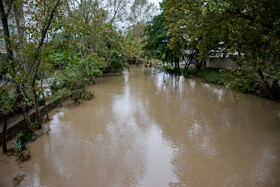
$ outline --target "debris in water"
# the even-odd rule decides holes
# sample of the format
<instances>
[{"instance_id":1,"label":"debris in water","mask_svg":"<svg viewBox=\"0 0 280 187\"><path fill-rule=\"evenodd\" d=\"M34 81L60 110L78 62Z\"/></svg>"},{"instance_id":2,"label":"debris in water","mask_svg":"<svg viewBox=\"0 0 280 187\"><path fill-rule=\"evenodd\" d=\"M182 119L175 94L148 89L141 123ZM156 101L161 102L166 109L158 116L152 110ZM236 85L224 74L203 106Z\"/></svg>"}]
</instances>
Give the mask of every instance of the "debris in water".
<instances>
[{"instance_id":1,"label":"debris in water","mask_svg":"<svg viewBox=\"0 0 280 187\"><path fill-rule=\"evenodd\" d=\"M20 174L18 175L14 178L15 186L19 185L24 179L25 175L25 174Z\"/></svg>"},{"instance_id":2,"label":"debris in water","mask_svg":"<svg viewBox=\"0 0 280 187\"><path fill-rule=\"evenodd\" d=\"M39 138L40 137L45 134L43 132L39 132L39 133L37 134Z\"/></svg>"},{"instance_id":3,"label":"debris in water","mask_svg":"<svg viewBox=\"0 0 280 187\"><path fill-rule=\"evenodd\" d=\"M17 160L19 160L23 162L28 161L30 159L31 155L31 153L29 149L28 151L24 151L20 153L19 154Z\"/></svg>"}]
</instances>

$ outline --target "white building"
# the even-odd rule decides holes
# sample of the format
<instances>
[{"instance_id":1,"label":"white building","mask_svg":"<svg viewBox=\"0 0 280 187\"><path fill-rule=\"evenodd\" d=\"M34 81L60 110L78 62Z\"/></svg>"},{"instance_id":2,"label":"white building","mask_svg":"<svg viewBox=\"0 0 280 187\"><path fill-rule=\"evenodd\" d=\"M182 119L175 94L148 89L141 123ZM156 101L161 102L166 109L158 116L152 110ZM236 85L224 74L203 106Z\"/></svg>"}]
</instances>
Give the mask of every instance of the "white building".
<instances>
[{"instance_id":1,"label":"white building","mask_svg":"<svg viewBox=\"0 0 280 187\"><path fill-rule=\"evenodd\" d=\"M12 5L11 8L10 12L8 16L8 25L10 33L10 37L11 36L19 34L18 32L18 26L21 26L24 24L24 19L20 16L22 11L22 7L17 7L14 5ZM2 21L0 21L0 51L1 53L5 53L6 52L5 47L4 33ZM7 1L3 0L2 1L5 7L5 8L6 13L9 6L9 4ZM17 27L16 19L16 15L18 15L18 25ZM18 13L16 14L15 11L16 9Z\"/></svg>"}]
</instances>

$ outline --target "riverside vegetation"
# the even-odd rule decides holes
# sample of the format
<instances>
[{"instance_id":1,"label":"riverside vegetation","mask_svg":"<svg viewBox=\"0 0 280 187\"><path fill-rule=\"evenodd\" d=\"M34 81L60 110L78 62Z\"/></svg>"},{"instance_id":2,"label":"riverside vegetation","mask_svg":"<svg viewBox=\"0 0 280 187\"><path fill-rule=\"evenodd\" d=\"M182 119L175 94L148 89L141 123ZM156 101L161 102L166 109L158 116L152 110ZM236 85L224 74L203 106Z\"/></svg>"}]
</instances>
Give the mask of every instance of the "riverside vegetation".
<instances>
[{"instance_id":1,"label":"riverside vegetation","mask_svg":"<svg viewBox=\"0 0 280 187\"><path fill-rule=\"evenodd\" d=\"M21 138L27 136L36 137L34 130L42 127L44 114L40 111L40 107L60 98L71 96L76 103L84 99L93 99L93 93L87 91L86 87L95 82L96 78L104 73L119 73L131 63L142 60L144 55L141 49L142 31L145 24L154 13L155 5L146 1L136 0L131 3L127 0L82 0L78 1L70 0L65 1L59 0L43 0L35 1L9 0L0 2L1 23L3 27L3 36L5 52L1 54L0 72L1 76L0 91L0 114L2 119L1 124L3 128L3 152L7 154L7 128L9 120L16 115L23 114L26 126L26 131L21 131L14 145L10 150L20 154L27 148L26 143L29 138ZM28 115L33 108L36 112L36 118L33 123ZM123 22L129 23L126 27L117 26ZM46 108L46 117L49 118ZM11 25L11 19L15 24Z\"/></svg>"},{"instance_id":2,"label":"riverside vegetation","mask_svg":"<svg viewBox=\"0 0 280 187\"><path fill-rule=\"evenodd\" d=\"M280 76L280 43L279 39L280 31L280 2L276 0L268 1L248 0L244 1L238 0L209 0L211 1L199 0L195 1L189 0L175 1L177 0L163 0L161 4L161 13L153 18L148 24L144 33L146 37L144 43L144 48L149 56L159 59L163 62L164 69L168 72L181 75L182 74L186 77L201 77L208 81L220 84L225 84L231 89L246 93L250 93L276 100L280 100L280 88L279 84ZM219 71L204 68L208 58L213 55L226 55L228 54L235 54L234 62L239 66L235 69L226 69ZM184 70L180 69L179 64L183 59L186 63ZM194 68L191 67L191 63L194 63Z\"/></svg>"}]
</instances>

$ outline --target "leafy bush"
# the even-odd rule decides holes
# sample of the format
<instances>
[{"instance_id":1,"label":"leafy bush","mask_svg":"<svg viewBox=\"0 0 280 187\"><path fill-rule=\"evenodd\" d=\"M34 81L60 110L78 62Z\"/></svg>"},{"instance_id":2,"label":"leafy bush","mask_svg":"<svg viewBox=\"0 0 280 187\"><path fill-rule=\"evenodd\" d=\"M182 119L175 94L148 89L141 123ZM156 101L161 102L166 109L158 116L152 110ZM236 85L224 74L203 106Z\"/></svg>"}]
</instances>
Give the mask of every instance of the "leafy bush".
<instances>
[{"instance_id":1,"label":"leafy bush","mask_svg":"<svg viewBox=\"0 0 280 187\"><path fill-rule=\"evenodd\" d=\"M95 77L102 75L102 70L101 72L100 68L103 68L103 64L92 56L90 56L84 59L78 58L74 61L72 63L68 63L64 68L63 72L61 73L56 74L54 81L52 83L51 88L53 92L57 94L58 91L65 89L71 94L76 103L79 99L84 98L93 98L93 94L90 93L86 91L86 86L90 85L95 82Z\"/></svg>"},{"instance_id":2,"label":"leafy bush","mask_svg":"<svg viewBox=\"0 0 280 187\"><path fill-rule=\"evenodd\" d=\"M32 141L32 142L36 140L37 139L37 135L33 132L29 130L23 129L25 130L20 130L20 131L17 135L16 142L23 144L27 142Z\"/></svg>"},{"instance_id":3,"label":"leafy bush","mask_svg":"<svg viewBox=\"0 0 280 187\"><path fill-rule=\"evenodd\" d=\"M169 64L168 64L164 66L163 67L165 72L172 74L177 73L175 71L175 67Z\"/></svg>"},{"instance_id":4,"label":"leafy bush","mask_svg":"<svg viewBox=\"0 0 280 187\"><path fill-rule=\"evenodd\" d=\"M0 75L5 75L8 71L7 67L6 67L5 63L0 63ZM9 59L7 54L5 53L0 53L0 61L3 62L8 62L8 58Z\"/></svg>"},{"instance_id":5,"label":"leafy bush","mask_svg":"<svg viewBox=\"0 0 280 187\"><path fill-rule=\"evenodd\" d=\"M162 63L158 62L156 63L155 63L153 67L154 67L153 70L153 72L160 72L164 71L164 67Z\"/></svg>"},{"instance_id":6,"label":"leafy bush","mask_svg":"<svg viewBox=\"0 0 280 187\"><path fill-rule=\"evenodd\" d=\"M235 69L237 70L232 69L228 69L224 70L224 72L227 78L226 84L229 85L227 86L233 90L238 91L244 93L252 93L254 92L254 88L253 86L255 83L257 79L255 75L244 70L240 68Z\"/></svg>"},{"instance_id":7,"label":"leafy bush","mask_svg":"<svg viewBox=\"0 0 280 187\"><path fill-rule=\"evenodd\" d=\"M190 78L195 77L196 70L194 68L190 68L188 69L184 69L183 72L183 76L186 78Z\"/></svg>"},{"instance_id":8,"label":"leafy bush","mask_svg":"<svg viewBox=\"0 0 280 187\"><path fill-rule=\"evenodd\" d=\"M118 73L122 72L127 65L126 64L124 61L124 60L121 54L115 53L114 52L108 60L108 64L104 69L104 73Z\"/></svg>"},{"instance_id":9,"label":"leafy bush","mask_svg":"<svg viewBox=\"0 0 280 187\"><path fill-rule=\"evenodd\" d=\"M7 105L8 107L11 103L11 101L6 98L9 98L9 95L7 87L3 84L5 83L1 84L0 85L0 105L1 105L0 109L4 110L7 109Z\"/></svg>"},{"instance_id":10,"label":"leafy bush","mask_svg":"<svg viewBox=\"0 0 280 187\"><path fill-rule=\"evenodd\" d=\"M51 59L52 63L55 68L64 69L64 67L68 65L68 64L73 62L74 61L79 58L79 54L74 52L72 52L68 50L64 50L60 52L56 51L53 51L51 55Z\"/></svg>"},{"instance_id":11,"label":"leafy bush","mask_svg":"<svg viewBox=\"0 0 280 187\"><path fill-rule=\"evenodd\" d=\"M225 84L225 82L227 79L226 75L222 72L218 70L214 69L201 69L198 73L197 70L194 68L190 68L188 69L183 71L183 76L186 78L198 77L203 79L205 81L209 83L213 83L221 85Z\"/></svg>"},{"instance_id":12,"label":"leafy bush","mask_svg":"<svg viewBox=\"0 0 280 187\"><path fill-rule=\"evenodd\" d=\"M199 77L203 79L205 79L203 80L210 83L214 83L217 84L222 85L224 84L226 80L226 76L222 73L220 71L212 70L203 70L197 73L198 78Z\"/></svg>"},{"instance_id":13,"label":"leafy bush","mask_svg":"<svg viewBox=\"0 0 280 187\"><path fill-rule=\"evenodd\" d=\"M14 150L19 153L20 153L25 150L29 150L29 146L28 148L27 143L17 142L15 141L14 143L15 147L14 145Z\"/></svg>"},{"instance_id":14,"label":"leafy bush","mask_svg":"<svg viewBox=\"0 0 280 187\"><path fill-rule=\"evenodd\" d=\"M14 153L20 153L24 151L25 150L29 150L29 147L27 146L27 142L33 141L32 142L36 140L38 136L33 132L28 130L19 130L21 131L17 134L16 139L14 142L14 146L12 146L10 147L9 152Z\"/></svg>"}]
</instances>

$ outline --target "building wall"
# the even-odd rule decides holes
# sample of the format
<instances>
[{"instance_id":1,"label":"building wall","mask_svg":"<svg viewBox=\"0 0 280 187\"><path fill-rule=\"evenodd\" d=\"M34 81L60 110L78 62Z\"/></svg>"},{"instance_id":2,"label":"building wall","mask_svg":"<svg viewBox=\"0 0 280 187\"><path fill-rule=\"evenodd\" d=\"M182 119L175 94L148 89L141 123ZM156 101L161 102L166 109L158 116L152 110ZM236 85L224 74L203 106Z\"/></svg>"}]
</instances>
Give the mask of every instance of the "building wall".
<instances>
[{"instance_id":1,"label":"building wall","mask_svg":"<svg viewBox=\"0 0 280 187\"><path fill-rule=\"evenodd\" d=\"M15 15L13 7L12 7L9 14L8 21L8 25L11 37L12 36L18 34L16 22ZM2 53L6 52L5 48L4 33L2 22L1 20L0 22L0 52ZM22 18L19 18L20 25L22 25L24 21ZM7 10L8 5L4 0L2 0ZM20 12L22 8L19 8L19 10Z\"/></svg>"},{"instance_id":2,"label":"building wall","mask_svg":"<svg viewBox=\"0 0 280 187\"><path fill-rule=\"evenodd\" d=\"M228 58L211 57L206 61L206 67L211 68L235 68L233 69L237 68L237 66L234 62L233 64L233 58L228 57Z\"/></svg>"}]
</instances>

